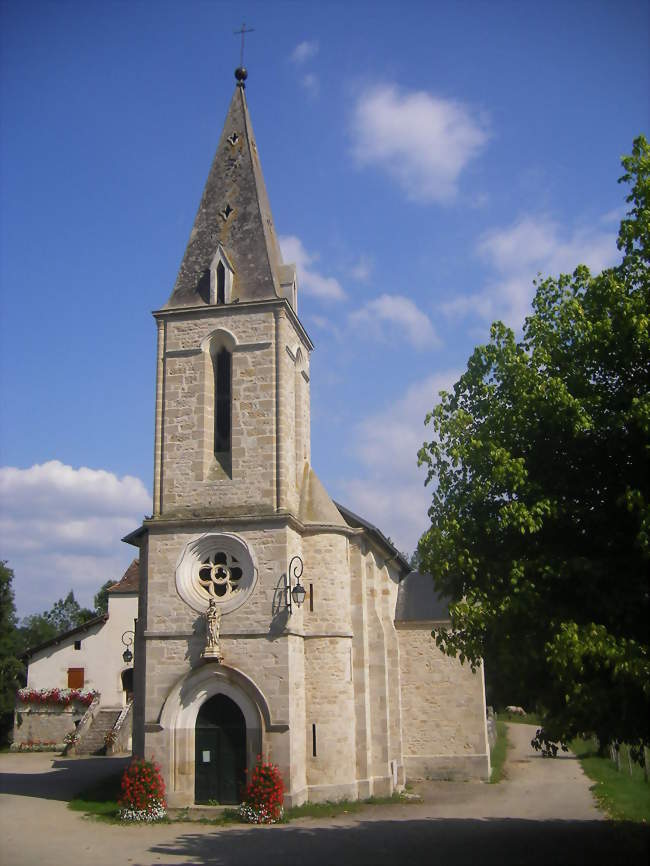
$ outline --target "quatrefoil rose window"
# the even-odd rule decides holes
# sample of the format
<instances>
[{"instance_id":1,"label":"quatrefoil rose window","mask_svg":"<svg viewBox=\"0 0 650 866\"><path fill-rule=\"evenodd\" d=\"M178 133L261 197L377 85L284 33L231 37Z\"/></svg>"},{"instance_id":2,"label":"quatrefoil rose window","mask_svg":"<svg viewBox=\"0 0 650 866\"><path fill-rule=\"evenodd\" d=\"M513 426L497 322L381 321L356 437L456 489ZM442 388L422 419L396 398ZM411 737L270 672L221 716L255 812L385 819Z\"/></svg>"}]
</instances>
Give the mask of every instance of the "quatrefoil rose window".
<instances>
[{"instance_id":1,"label":"quatrefoil rose window","mask_svg":"<svg viewBox=\"0 0 650 866\"><path fill-rule=\"evenodd\" d=\"M251 552L244 540L228 533L209 533L187 543L177 563L176 574L176 587L182 599L198 612L204 612L213 598L223 614L242 605L253 591L257 577L257 569Z\"/></svg>"},{"instance_id":2,"label":"quatrefoil rose window","mask_svg":"<svg viewBox=\"0 0 650 866\"><path fill-rule=\"evenodd\" d=\"M217 600L224 599L240 590L240 584L243 576L243 572L236 557L224 551L220 551L205 558L198 571L198 581L210 598Z\"/></svg>"}]
</instances>

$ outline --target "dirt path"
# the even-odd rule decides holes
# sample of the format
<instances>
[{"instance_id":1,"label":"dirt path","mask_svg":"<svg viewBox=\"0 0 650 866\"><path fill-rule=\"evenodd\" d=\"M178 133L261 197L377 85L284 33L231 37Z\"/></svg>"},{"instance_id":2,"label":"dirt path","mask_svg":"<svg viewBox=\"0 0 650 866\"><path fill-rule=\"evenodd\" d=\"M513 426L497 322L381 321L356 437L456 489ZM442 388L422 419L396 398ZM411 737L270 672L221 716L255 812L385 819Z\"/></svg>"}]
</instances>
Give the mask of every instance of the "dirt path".
<instances>
[{"instance_id":1,"label":"dirt path","mask_svg":"<svg viewBox=\"0 0 650 866\"><path fill-rule=\"evenodd\" d=\"M332 819L302 819L281 827L234 827L216 830L210 826L184 823L149 827L109 825L86 819L66 807L68 797L98 774L115 772L117 759L56 759L44 754L0 755L0 856L3 866L66 866L81 859L93 866L171 864L210 864L214 866L292 866L334 866L340 864L396 865L408 860L408 866L443 862L481 864L624 863L645 862L643 850L623 850L615 829L601 818L589 790L589 784L575 758L542 759L529 748L534 727L514 724L509 728L513 746L507 766L508 779L499 784L427 782L417 786L424 800L417 804L368 807L361 812Z\"/></svg>"}]
</instances>

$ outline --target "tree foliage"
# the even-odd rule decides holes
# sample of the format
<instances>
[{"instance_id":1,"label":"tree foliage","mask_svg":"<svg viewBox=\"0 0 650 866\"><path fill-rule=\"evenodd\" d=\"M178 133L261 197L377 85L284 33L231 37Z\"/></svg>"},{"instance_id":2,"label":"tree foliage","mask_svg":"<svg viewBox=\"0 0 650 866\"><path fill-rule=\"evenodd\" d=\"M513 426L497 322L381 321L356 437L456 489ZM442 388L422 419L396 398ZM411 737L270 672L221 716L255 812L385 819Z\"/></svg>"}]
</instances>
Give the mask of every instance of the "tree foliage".
<instances>
[{"instance_id":1,"label":"tree foliage","mask_svg":"<svg viewBox=\"0 0 650 866\"><path fill-rule=\"evenodd\" d=\"M108 590L116 584L116 582L112 580L107 580L101 587L94 597L95 615L99 615L107 613L108 609Z\"/></svg>"},{"instance_id":2,"label":"tree foliage","mask_svg":"<svg viewBox=\"0 0 650 866\"><path fill-rule=\"evenodd\" d=\"M18 630L21 653L37 646L55 637L59 634L77 627L98 614L96 611L81 607L74 597L72 589L65 597L56 601L50 609L40 614L33 614L23 618Z\"/></svg>"},{"instance_id":3,"label":"tree foliage","mask_svg":"<svg viewBox=\"0 0 650 866\"><path fill-rule=\"evenodd\" d=\"M4 743L13 721L13 713L16 691L22 684L22 676L24 672L24 667L19 657L19 645L16 627L16 618L14 596L12 586L13 572L4 561L0 561L0 742Z\"/></svg>"},{"instance_id":4,"label":"tree foliage","mask_svg":"<svg viewBox=\"0 0 650 866\"><path fill-rule=\"evenodd\" d=\"M475 665L485 656L488 680L492 671L503 689L510 688L510 703L536 700L545 714L539 742L566 741L578 733L595 733L603 746L612 741L648 744L650 711L649 609L650 503L648 462L650 422L650 148L641 136L623 161L630 208L618 234L621 264L594 276L582 265L573 274L540 280L521 341L499 321L492 325L489 344L475 348L464 374L428 417L435 435L419 452L432 484L431 526L419 543L422 568L433 575L436 587L451 597L452 628L434 632L440 648Z\"/></svg>"}]
</instances>

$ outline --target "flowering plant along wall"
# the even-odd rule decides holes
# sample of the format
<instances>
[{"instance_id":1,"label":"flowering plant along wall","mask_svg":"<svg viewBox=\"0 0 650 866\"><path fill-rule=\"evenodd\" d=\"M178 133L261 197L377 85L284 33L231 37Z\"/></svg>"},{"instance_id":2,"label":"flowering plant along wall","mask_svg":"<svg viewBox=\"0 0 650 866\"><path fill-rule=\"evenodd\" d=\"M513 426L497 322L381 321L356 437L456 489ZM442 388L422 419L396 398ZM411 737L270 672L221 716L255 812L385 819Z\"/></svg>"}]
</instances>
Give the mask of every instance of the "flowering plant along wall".
<instances>
[{"instance_id":1,"label":"flowering plant along wall","mask_svg":"<svg viewBox=\"0 0 650 866\"><path fill-rule=\"evenodd\" d=\"M243 801L240 807L240 815L247 823L264 824L273 824L281 820L284 814L283 807L284 785L281 775L277 766L266 762L258 755L255 766L243 793Z\"/></svg>"},{"instance_id":2,"label":"flowering plant along wall","mask_svg":"<svg viewBox=\"0 0 650 866\"><path fill-rule=\"evenodd\" d=\"M151 822L163 819L166 814L165 786L158 766L155 762L142 759L134 758L124 773L121 784L122 793L118 802L120 819L126 821L136 821Z\"/></svg>"},{"instance_id":3,"label":"flowering plant along wall","mask_svg":"<svg viewBox=\"0 0 650 866\"><path fill-rule=\"evenodd\" d=\"M70 689L61 689L57 688L47 689L40 689L22 688L17 691L17 700L26 704L59 706L66 707L75 702L88 707L99 693L94 690Z\"/></svg>"}]
</instances>

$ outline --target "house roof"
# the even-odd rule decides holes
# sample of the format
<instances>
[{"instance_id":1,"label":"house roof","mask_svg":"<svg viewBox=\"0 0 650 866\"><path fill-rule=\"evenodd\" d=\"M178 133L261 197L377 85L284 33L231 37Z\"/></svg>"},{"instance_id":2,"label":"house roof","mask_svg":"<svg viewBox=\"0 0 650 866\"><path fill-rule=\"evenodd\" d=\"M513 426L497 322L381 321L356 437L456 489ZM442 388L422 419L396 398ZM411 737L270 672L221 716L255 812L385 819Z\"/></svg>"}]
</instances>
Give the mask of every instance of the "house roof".
<instances>
[{"instance_id":1,"label":"house roof","mask_svg":"<svg viewBox=\"0 0 650 866\"><path fill-rule=\"evenodd\" d=\"M22 655L23 658L28 658L40 651L49 647L60 643L73 636L87 631L96 626L103 625L109 618L107 613L88 620L76 627L67 631L60 633L54 637L35 646L27 649Z\"/></svg>"},{"instance_id":2,"label":"house roof","mask_svg":"<svg viewBox=\"0 0 650 866\"><path fill-rule=\"evenodd\" d=\"M413 571L401 580L399 584L395 615L395 622L420 622L449 621L449 599L444 597L435 591L432 575L415 571Z\"/></svg>"},{"instance_id":3,"label":"house roof","mask_svg":"<svg viewBox=\"0 0 650 866\"><path fill-rule=\"evenodd\" d=\"M125 572L119 582L118 582L108 589L109 594L136 593L139 591L139 582L140 572L138 559L134 559Z\"/></svg>"},{"instance_id":4,"label":"house roof","mask_svg":"<svg viewBox=\"0 0 650 866\"><path fill-rule=\"evenodd\" d=\"M394 559L400 566L404 574L410 572L411 568L408 562L403 555L383 533L375 526L337 502L333 502L347 523L352 527L365 529L373 538L378 544L388 550L391 554L390 559Z\"/></svg>"}]
</instances>

